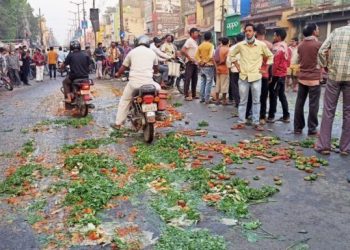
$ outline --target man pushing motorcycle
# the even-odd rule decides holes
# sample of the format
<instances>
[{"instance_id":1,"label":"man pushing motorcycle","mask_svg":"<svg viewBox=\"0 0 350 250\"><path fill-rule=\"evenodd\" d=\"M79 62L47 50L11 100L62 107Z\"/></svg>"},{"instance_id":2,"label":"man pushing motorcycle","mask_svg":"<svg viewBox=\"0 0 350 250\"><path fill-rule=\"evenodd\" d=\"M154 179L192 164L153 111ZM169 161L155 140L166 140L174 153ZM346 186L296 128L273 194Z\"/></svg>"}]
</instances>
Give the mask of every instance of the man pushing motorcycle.
<instances>
[{"instance_id":1,"label":"man pushing motorcycle","mask_svg":"<svg viewBox=\"0 0 350 250\"><path fill-rule=\"evenodd\" d=\"M121 98L119 104L115 123L110 125L115 129L120 129L122 125L126 120L131 103L133 94L134 91L141 88L142 86L151 84L154 85L158 92L161 88L160 85L153 80L153 73L158 71L158 62L157 55L149 48L150 44L150 40L148 36L142 34L137 40L137 47L131 50L125 58L122 66L119 70L116 75L117 78L121 76L128 67L130 69L129 76L129 82L125 87Z\"/></svg>"}]
</instances>

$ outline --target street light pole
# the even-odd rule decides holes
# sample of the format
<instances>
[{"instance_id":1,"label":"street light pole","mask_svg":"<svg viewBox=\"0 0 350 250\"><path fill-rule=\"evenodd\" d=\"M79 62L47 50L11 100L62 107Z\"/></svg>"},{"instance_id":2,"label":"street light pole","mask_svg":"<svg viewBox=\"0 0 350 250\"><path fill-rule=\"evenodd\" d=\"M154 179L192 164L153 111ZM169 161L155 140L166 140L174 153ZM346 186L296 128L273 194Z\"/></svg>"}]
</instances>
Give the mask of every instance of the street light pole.
<instances>
[{"instance_id":1,"label":"street light pole","mask_svg":"<svg viewBox=\"0 0 350 250\"><path fill-rule=\"evenodd\" d=\"M85 17L85 3L87 3L83 0L82 2L78 3L71 1L69 2L76 5L78 9L78 27L80 30L81 25L80 27L80 5L83 5L83 15L84 25L86 20ZM84 27L84 47L86 43L86 38L85 25Z\"/></svg>"},{"instance_id":2,"label":"street light pole","mask_svg":"<svg viewBox=\"0 0 350 250\"><path fill-rule=\"evenodd\" d=\"M123 37L124 30L123 15L123 0L119 0L119 4L120 20L120 40L122 43Z\"/></svg>"}]
</instances>

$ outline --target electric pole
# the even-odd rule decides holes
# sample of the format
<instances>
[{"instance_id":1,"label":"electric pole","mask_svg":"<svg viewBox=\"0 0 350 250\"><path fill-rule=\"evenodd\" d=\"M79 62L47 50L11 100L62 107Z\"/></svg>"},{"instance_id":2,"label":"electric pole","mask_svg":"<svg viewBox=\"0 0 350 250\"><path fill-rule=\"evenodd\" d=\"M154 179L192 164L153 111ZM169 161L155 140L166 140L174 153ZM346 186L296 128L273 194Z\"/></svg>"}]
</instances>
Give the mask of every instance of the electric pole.
<instances>
[{"instance_id":1,"label":"electric pole","mask_svg":"<svg viewBox=\"0 0 350 250\"><path fill-rule=\"evenodd\" d=\"M222 0L221 9L221 37L224 37L225 33L224 29L225 27L225 2L226 1Z\"/></svg>"},{"instance_id":2,"label":"electric pole","mask_svg":"<svg viewBox=\"0 0 350 250\"><path fill-rule=\"evenodd\" d=\"M94 28L94 32L95 44L95 48L97 48L97 33L95 29ZM95 9L95 0L93 0L93 9Z\"/></svg>"},{"instance_id":3,"label":"electric pole","mask_svg":"<svg viewBox=\"0 0 350 250\"><path fill-rule=\"evenodd\" d=\"M43 36L42 21L41 10L39 7L39 19L40 33L40 37L42 47L44 45L43 40Z\"/></svg>"},{"instance_id":4,"label":"electric pole","mask_svg":"<svg viewBox=\"0 0 350 250\"><path fill-rule=\"evenodd\" d=\"M123 14L123 0L119 0L119 4L120 20L120 39L121 43L124 37L123 36L125 35L124 32Z\"/></svg>"}]
</instances>

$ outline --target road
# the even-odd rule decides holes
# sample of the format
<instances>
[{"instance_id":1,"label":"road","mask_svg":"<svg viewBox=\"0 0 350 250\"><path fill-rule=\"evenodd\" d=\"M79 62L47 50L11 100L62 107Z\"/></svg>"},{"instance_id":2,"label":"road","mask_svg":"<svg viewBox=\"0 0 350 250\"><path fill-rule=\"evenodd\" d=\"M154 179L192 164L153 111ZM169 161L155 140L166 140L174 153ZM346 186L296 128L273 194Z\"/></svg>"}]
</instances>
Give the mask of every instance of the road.
<instances>
[{"instance_id":1,"label":"road","mask_svg":"<svg viewBox=\"0 0 350 250\"><path fill-rule=\"evenodd\" d=\"M224 237L228 249L286 249L305 240L311 249L348 249L350 225L350 194L346 176L349 171L349 159L334 153L327 157L322 157L329 161L329 166L321 168L323 175L315 182L303 181L304 173L284 162L268 163L257 160L250 164L245 161L238 171L240 177L252 180L252 176L259 175L260 180L256 182L252 181L252 186L259 186L263 184L273 185L272 176L279 176L284 180L279 193L274 195L270 202L249 206L253 218L257 218L262 222L263 228L271 237L265 237L251 244L243 234L241 227L232 227L218 223L221 216L211 209L203 210L202 220L195 227L200 228L207 228L213 233ZM52 126L46 130L36 131L32 129L40 122L47 120L67 118L62 109L62 97L60 91L60 79L39 83L34 83L29 87L21 87L9 93L0 88L0 180L4 180L7 168L22 165L21 159L15 155L30 138L35 140L36 147L33 157L44 157L43 163L51 166L62 165L61 156L57 153L64 144L71 144L86 138L100 138L108 135L111 131L109 125L115 118L117 105L123 84L116 81L104 81L96 82L94 93L94 102L96 109L92 111L93 124L77 129L68 127ZM232 106L205 106L196 101L186 102L174 90L171 102L184 104L177 109L184 114L184 119L175 123L173 127L158 130L159 134L173 130L196 129L200 121L204 120L209 123L207 136L194 139L199 141L224 140L230 145L245 139L252 139L257 132L249 128L241 131L232 131L230 128L237 118L232 118L231 113ZM19 207L25 207L25 203L19 206L5 202L5 198L1 196L0 211L2 218L0 224L0 249L39 249L47 246L40 233L31 227L25 213ZM121 204L117 210L126 213L131 209L139 214L136 220L144 230L152 232L154 237L159 236L159 218L155 217L145 202L138 205ZM267 125L264 135L278 136L284 142L306 139L306 134L297 136L291 133L293 124L276 123ZM112 151L125 156L126 163L130 162L129 148L141 137L134 136L113 147ZM334 137L339 137L341 122L341 112L337 113L334 128ZM101 214L105 220L113 222L113 215L116 210L107 210ZM292 115L296 97L295 93L289 92L288 97ZM255 166L261 164L267 165L266 171L256 173ZM313 149L303 149L305 155L315 155ZM92 248L79 246L73 249L102 249L99 245ZM152 244L146 244L148 249L153 249ZM341 111L341 105L337 108Z\"/></svg>"}]
</instances>

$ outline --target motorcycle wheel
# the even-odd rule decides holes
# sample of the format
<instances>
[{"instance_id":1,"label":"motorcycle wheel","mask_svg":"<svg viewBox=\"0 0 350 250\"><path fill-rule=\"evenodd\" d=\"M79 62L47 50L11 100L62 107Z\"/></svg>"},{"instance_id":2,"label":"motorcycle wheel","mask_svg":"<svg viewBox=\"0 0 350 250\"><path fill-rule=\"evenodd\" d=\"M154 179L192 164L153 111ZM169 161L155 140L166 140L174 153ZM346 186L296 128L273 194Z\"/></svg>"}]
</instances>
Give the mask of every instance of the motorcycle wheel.
<instances>
[{"instance_id":1,"label":"motorcycle wheel","mask_svg":"<svg viewBox=\"0 0 350 250\"><path fill-rule=\"evenodd\" d=\"M176 86L178 90L181 94L184 94L184 85L185 79L184 75L180 75L176 80Z\"/></svg>"},{"instance_id":2,"label":"motorcycle wheel","mask_svg":"<svg viewBox=\"0 0 350 250\"><path fill-rule=\"evenodd\" d=\"M151 143L153 141L154 137L154 125L153 123L149 123L147 122L145 126L143 131L144 137L144 141L148 143Z\"/></svg>"},{"instance_id":3,"label":"motorcycle wheel","mask_svg":"<svg viewBox=\"0 0 350 250\"><path fill-rule=\"evenodd\" d=\"M80 96L78 97L77 98L77 105L79 112L80 117L86 117L88 114L88 106L83 99L83 98L84 97Z\"/></svg>"},{"instance_id":4,"label":"motorcycle wheel","mask_svg":"<svg viewBox=\"0 0 350 250\"><path fill-rule=\"evenodd\" d=\"M13 89L13 87L11 83L5 82L4 84L6 89L9 91L12 91Z\"/></svg>"}]
</instances>

